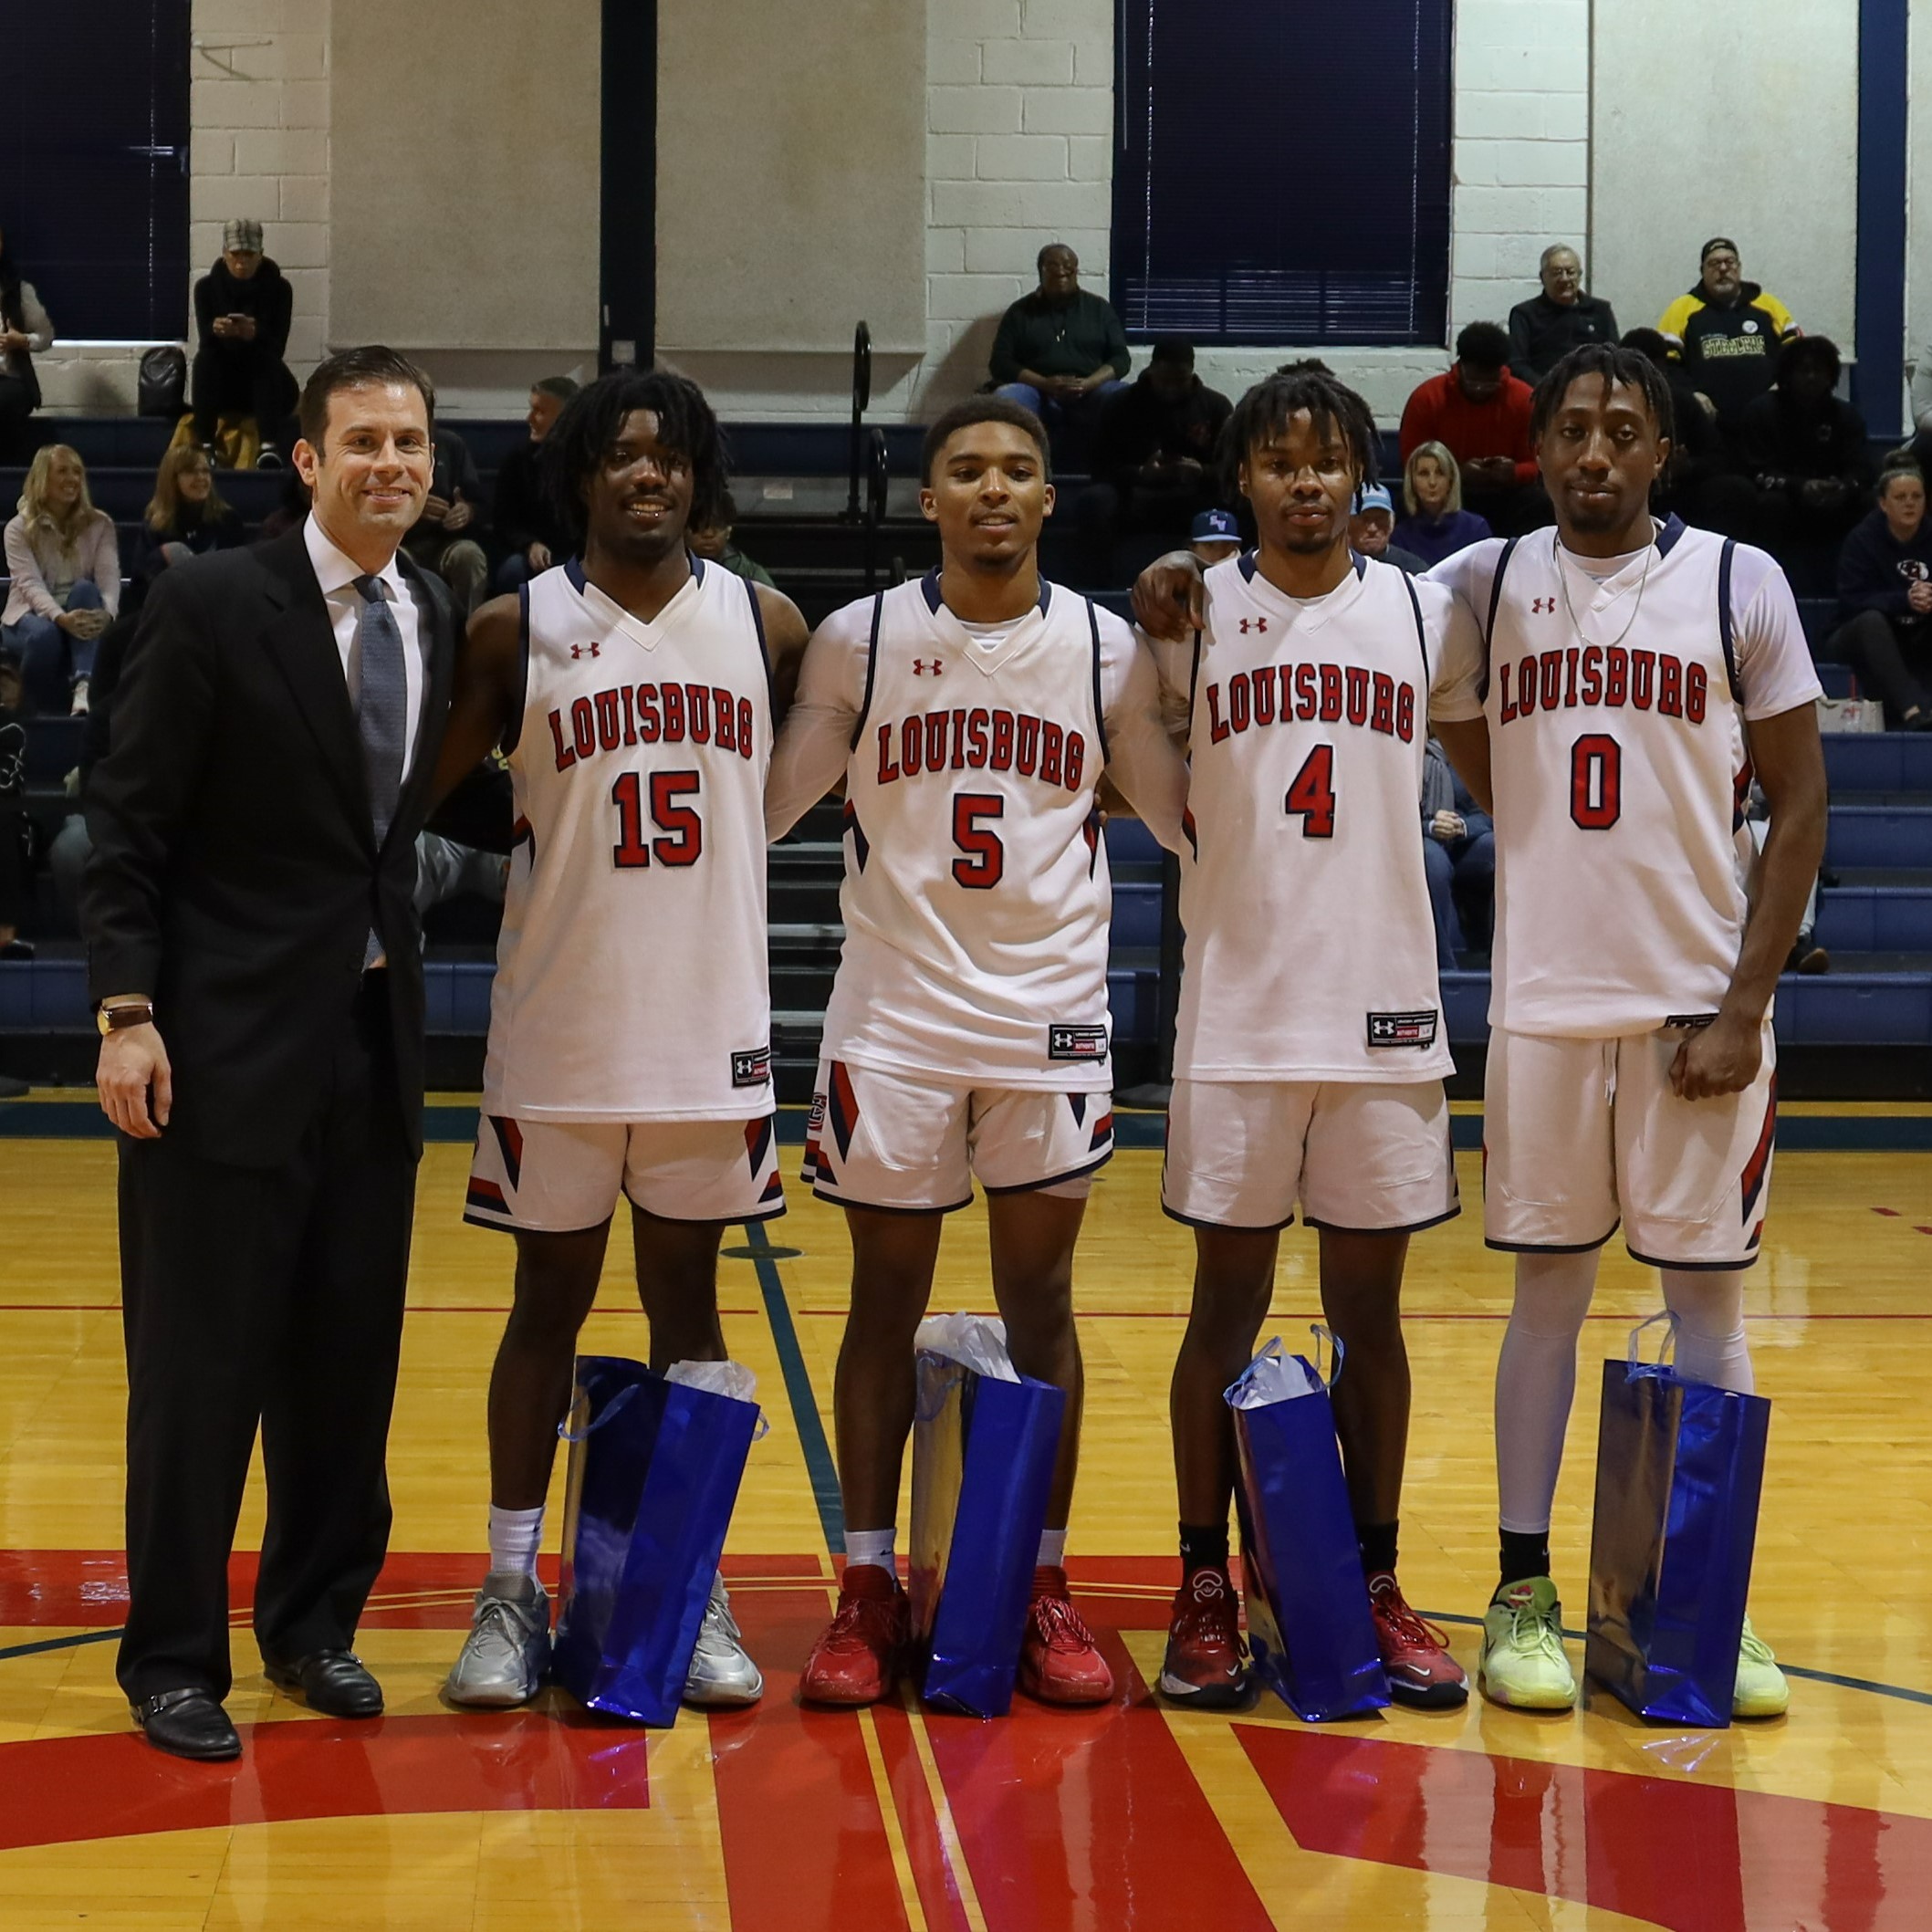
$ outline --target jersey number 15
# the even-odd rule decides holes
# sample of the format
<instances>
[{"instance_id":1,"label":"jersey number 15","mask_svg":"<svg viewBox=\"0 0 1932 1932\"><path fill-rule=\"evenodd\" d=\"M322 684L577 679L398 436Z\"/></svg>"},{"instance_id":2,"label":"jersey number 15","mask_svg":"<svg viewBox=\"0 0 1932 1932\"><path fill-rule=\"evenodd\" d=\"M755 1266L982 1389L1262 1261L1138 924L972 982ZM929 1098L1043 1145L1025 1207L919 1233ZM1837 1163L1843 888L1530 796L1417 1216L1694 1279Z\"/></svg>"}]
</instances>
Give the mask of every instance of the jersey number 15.
<instances>
[{"instance_id":1,"label":"jersey number 15","mask_svg":"<svg viewBox=\"0 0 1932 1932\"><path fill-rule=\"evenodd\" d=\"M647 840L644 826L644 779L636 772L625 772L615 780L611 793L618 813L619 839L612 848L613 863L620 868L642 868L654 862L663 866L684 867L694 864L702 854L703 827L697 809L681 799L697 798L701 777L695 769L655 772L649 775L649 817L660 835Z\"/></svg>"}]
</instances>

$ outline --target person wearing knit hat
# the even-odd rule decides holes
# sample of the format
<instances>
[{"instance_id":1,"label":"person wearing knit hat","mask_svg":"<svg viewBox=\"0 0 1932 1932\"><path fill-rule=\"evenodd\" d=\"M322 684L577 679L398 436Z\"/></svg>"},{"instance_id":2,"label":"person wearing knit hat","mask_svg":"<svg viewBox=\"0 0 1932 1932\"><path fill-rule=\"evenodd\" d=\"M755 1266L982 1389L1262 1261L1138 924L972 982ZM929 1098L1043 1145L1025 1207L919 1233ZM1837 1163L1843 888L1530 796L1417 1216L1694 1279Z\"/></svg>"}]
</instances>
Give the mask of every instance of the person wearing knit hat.
<instances>
[{"instance_id":1,"label":"person wearing knit hat","mask_svg":"<svg viewBox=\"0 0 1932 1932\"><path fill-rule=\"evenodd\" d=\"M275 262L263 253L263 225L258 220L241 216L224 224L222 256L196 284L193 294L198 339L190 383L194 440L212 451L221 416L252 416L261 441L256 467L282 468L298 384L284 360L292 312L292 289Z\"/></svg>"}]
</instances>

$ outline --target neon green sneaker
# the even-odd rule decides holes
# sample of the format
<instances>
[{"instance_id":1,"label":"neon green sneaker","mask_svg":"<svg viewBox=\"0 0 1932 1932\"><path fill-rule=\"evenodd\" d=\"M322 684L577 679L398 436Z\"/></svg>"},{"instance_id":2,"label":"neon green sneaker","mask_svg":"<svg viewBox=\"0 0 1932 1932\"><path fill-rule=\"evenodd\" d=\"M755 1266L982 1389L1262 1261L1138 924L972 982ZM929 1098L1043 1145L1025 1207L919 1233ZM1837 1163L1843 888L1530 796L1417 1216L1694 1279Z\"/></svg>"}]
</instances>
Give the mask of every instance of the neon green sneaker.
<instances>
[{"instance_id":1,"label":"neon green sneaker","mask_svg":"<svg viewBox=\"0 0 1932 1932\"><path fill-rule=\"evenodd\" d=\"M1755 1634L1748 1617L1743 1625L1733 1700L1733 1718L1760 1718L1782 1716L1790 1703L1790 1687L1770 1647Z\"/></svg>"},{"instance_id":2,"label":"neon green sneaker","mask_svg":"<svg viewBox=\"0 0 1932 1932\"><path fill-rule=\"evenodd\" d=\"M1541 1710L1563 1710L1574 1707L1578 1693L1576 1679L1563 1648L1561 1626L1561 1605L1553 1581L1547 1576L1516 1582L1499 1589L1485 1615L1478 1673L1479 1688L1494 1702L1515 1707Z\"/></svg>"}]
</instances>

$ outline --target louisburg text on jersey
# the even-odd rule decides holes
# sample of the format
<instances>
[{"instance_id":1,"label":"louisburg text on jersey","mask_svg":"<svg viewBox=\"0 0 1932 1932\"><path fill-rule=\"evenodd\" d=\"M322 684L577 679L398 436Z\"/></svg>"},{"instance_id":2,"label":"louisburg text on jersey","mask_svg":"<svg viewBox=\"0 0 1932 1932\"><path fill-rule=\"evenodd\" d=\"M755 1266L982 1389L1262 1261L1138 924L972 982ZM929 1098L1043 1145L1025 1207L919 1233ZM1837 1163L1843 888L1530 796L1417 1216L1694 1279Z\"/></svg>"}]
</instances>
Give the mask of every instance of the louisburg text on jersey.
<instances>
[{"instance_id":1,"label":"louisburg text on jersey","mask_svg":"<svg viewBox=\"0 0 1932 1932\"><path fill-rule=\"evenodd\" d=\"M575 697L567 715L560 706L548 712L558 772L598 753L640 744L710 744L749 761L755 754L754 712L751 701L721 685L669 683L626 684Z\"/></svg>"},{"instance_id":2,"label":"louisburg text on jersey","mask_svg":"<svg viewBox=\"0 0 1932 1932\"><path fill-rule=\"evenodd\" d=\"M882 787L906 778L967 769L1009 772L1076 793L1081 788L1087 744L1081 731L1030 714L992 706L931 711L877 726L878 762L877 781Z\"/></svg>"},{"instance_id":3,"label":"louisburg text on jersey","mask_svg":"<svg viewBox=\"0 0 1932 1932\"><path fill-rule=\"evenodd\" d=\"M1363 666L1320 663L1269 664L1238 674L1206 684L1205 696L1212 744L1250 729L1295 721L1343 722L1411 743L1415 736L1415 693L1412 684Z\"/></svg>"},{"instance_id":4,"label":"louisburg text on jersey","mask_svg":"<svg viewBox=\"0 0 1932 1932\"><path fill-rule=\"evenodd\" d=\"M1705 664L1693 659L1687 663L1668 653L1594 645L1547 651L1498 666L1499 723L1505 724L1537 711L1582 706L1628 707L1702 725L1707 711L1708 674Z\"/></svg>"}]
</instances>

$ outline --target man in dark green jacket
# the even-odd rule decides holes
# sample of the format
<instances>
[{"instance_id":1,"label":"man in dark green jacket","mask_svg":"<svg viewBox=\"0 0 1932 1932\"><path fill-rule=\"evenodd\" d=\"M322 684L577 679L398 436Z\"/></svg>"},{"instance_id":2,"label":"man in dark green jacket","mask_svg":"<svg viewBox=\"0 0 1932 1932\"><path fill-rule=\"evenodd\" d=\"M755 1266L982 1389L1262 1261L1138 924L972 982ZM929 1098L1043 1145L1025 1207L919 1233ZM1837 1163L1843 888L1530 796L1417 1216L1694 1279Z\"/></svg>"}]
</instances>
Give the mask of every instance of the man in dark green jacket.
<instances>
[{"instance_id":1,"label":"man in dark green jacket","mask_svg":"<svg viewBox=\"0 0 1932 1932\"><path fill-rule=\"evenodd\" d=\"M1037 413L1051 432L1070 426L1084 440L1106 398L1122 389L1132 362L1120 318L1106 299L1080 288L1078 256L1065 243L1044 245L1038 257L1039 287L1008 308L1000 321L989 360L991 376L998 394Z\"/></svg>"}]
</instances>

